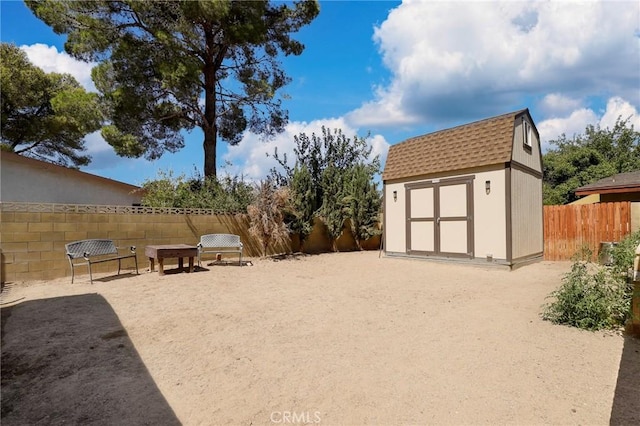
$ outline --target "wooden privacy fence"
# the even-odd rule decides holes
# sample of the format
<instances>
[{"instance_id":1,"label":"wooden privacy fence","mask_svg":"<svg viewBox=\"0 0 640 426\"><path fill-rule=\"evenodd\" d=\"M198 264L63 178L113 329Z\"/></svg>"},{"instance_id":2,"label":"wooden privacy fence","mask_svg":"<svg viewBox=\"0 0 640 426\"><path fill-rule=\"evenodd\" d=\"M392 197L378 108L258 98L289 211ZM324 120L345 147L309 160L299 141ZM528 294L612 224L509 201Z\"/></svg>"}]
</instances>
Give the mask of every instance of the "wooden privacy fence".
<instances>
[{"instance_id":1,"label":"wooden privacy fence","mask_svg":"<svg viewBox=\"0 0 640 426\"><path fill-rule=\"evenodd\" d=\"M576 205L544 206L544 260L570 260L575 253L584 247L588 247L593 253L592 261L597 258L601 242L618 242L631 232L631 214L630 201L620 202L603 203Z\"/></svg>"}]
</instances>

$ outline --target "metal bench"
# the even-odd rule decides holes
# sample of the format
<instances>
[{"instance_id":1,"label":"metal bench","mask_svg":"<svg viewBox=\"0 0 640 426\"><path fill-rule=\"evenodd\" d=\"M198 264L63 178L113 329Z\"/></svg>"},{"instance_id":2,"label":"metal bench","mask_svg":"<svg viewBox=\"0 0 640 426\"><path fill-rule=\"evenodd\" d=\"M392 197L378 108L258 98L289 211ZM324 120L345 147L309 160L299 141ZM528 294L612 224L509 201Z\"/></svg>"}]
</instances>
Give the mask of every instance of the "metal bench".
<instances>
[{"instance_id":1,"label":"metal bench","mask_svg":"<svg viewBox=\"0 0 640 426\"><path fill-rule=\"evenodd\" d=\"M201 236L200 241L197 245L198 249L198 266L201 266L201 255L207 253L235 253L239 254L239 265L242 266L242 253L243 245L238 235L228 234L209 234Z\"/></svg>"},{"instance_id":2,"label":"metal bench","mask_svg":"<svg viewBox=\"0 0 640 426\"><path fill-rule=\"evenodd\" d=\"M72 284L74 280L75 270L75 266L88 265L90 280L92 284L92 274L91 265L111 261L118 261L118 275L121 271L121 259L133 258L135 262L136 274L139 274L136 253L136 246L129 246L130 253L121 255L112 240L104 239L89 239L69 243L65 245L67 255L72 271ZM77 261L81 259L84 261Z\"/></svg>"}]
</instances>

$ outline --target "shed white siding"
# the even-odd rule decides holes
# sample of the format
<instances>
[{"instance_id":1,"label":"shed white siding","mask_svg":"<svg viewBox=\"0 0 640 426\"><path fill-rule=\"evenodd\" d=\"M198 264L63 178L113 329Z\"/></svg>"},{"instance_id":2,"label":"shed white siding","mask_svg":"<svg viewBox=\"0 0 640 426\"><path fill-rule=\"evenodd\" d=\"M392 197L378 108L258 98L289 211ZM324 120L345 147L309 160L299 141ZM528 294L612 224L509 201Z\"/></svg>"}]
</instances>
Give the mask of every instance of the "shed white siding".
<instances>
[{"instance_id":1,"label":"shed white siding","mask_svg":"<svg viewBox=\"0 0 640 426\"><path fill-rule=\"evenodd\" d=\"M484 169L446 177L446 179L461 178L473 176L473 225L474 257L485 259L488 254L495 260L507 260L506 231L506 205L504 201L506 190L504 168L490 170ZM384 243L385 251L389 254L405 254L407 238L406 231L407 214L405 185L409 183L413 185L433 181L433 179L407 180L385 184L384 226L386 230ZM460 252L465 248L458 246L466 241L465 233L466 229L459 222L449 223L442 222L443 230L449 237L442 240L441 251ZM454 216L463 211L466 201L458 186L442 188L440 197L452 197L456 202L446 204L448 209L460 210L444 211L440 213ZM422 230L424 239L414 243L414 249L433 250L433 228L430 223L420 223L413 226ZM412 199L411 208L413 212L427 210L433 198L429 189L417 189L422 196ZM486 181L490 181L490 190L487 195ZM394 202L394 191L398 199Z\"/></svg>"},{"instance_id":2,"label":"shed white siding","mask_svg":"<svg viewBox=\"0 0 640 426\"><path fill-rule=\"evenodd\" d=\"M406 203L406 199L404 187L405 183L401 182L384 185L384 198L385 202L384 209L384 223L385 235L383 244L387 253L405 253L406 249L406 221L402 218L406 218L406 213L405 209ZM394 194L398 198L394 199Z\"/></svg>"},{"instance_id":3,"label":"shed white siding","mask_svg":"<svg viewBox=\"0 0 640 426\"><path fill-rule=\"evenodd\" d=\"M507 258L506 234L506 205L504 201L506 191L505 180L505 168L476 174L474 183L475 231L475 258L486 258L489 254L496 260L503 260ZM490 184L490 191L487 195L485 187L488 180Z\"/></svg>"}]
</instances>

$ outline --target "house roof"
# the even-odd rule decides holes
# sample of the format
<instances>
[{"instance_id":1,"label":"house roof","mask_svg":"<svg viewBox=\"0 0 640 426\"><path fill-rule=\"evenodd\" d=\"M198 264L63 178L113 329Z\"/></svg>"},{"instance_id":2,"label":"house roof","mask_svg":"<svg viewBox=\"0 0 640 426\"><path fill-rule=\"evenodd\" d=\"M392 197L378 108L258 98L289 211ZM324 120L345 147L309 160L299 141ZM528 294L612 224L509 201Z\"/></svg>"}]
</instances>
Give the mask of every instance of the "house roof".
<instances>
[{"instance_id":1,"label":"house roof","mask_svg":"<svg viewBox=\"0 0 640 426\"><path fill-rule=\"evenodd\" d=\"M502 115L412 138L390 147L383 174L383 181L444 172L503 163L511 161L513 142L513 135L516 117L524 113L528 113L528 108Z\"/></svg>"},{"instance_id":2,"label":"house roof","mask_svg":"<svg viewBox=\"0 0 640 426\"><path fill-rule=\"evenodd\" d=\"M622 173L601 179L593 183L580 187L575 190L576 195L600 194L607 193L640 192L640 170L630 172Z\"/></svg>"},{"instance_id":3,"label":"house roof","mask_svg":"<svg viewBox=\"0 0 640 426\"><path fill-rule=\"evenodd\" d=\"M79 179L88 179L103 183L114 187L118 187L129 192L140 189L140 187L134 185L88 173L75 169L66 167L32 158L20 155L10 152L3 151L0 155L3 161L11 161L24 164L27 167L29 167L49 171L55 173L64 173Z\"/></svg>"}]
</instances>

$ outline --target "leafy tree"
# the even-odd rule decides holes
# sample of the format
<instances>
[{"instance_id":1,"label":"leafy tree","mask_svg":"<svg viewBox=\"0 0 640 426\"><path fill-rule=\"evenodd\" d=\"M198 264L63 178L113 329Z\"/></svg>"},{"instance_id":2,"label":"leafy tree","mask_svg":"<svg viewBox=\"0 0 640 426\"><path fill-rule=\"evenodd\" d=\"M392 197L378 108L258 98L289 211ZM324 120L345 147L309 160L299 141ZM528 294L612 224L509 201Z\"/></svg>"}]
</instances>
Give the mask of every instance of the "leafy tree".
<instances>
[{"instance_id":1,"label":"leafy tree","mask_svg":"<svg viewBox=\"0 0 640 426\"><path fill-rule=\"evenodd\" d=\"M289 232L283 220L289 197L287 188L283 187L277 188L269 179L260 183L257 195L255 202L248 207L248 214L250 221L249 233L260 241L262 245L262 256L266 257L268 249L271 245L286 242L289 237Z\"/></svg>"},{"instance_id":2,"label":"leafy tree","mask_svg":"<svg viewBox=\"0 0 640 426\"><path fill-rule=\"evenodd\" d=\"M350 220L350 227L358 248L361 248L361 241L365 240L381 233L378 228L381 199L379 194L373 181L373 169L362 164L353 167L348 171L345 184L346 196L344 200L346 207L346 215Z\"/></svg>"},{"instance_id":3,"label":"leafy tree","mask_svg":"<svg viewBox=\"0 0 640 426\"><path fill-rule=\"evenodd\" d=\"M544 204L566 204L577 199L574 193L575 189L611 175L640 169L640 135L627 120L619 118L613 128L602 129L598 126L588 125L583 135L576 136L572 139L567 139L565 135L561 135L558 139L550 142L554 147L545 154L543 158L544 177L543 182Z\"/></svg>"},{"instance_id":4,"label":"leafy tree","mask_svg":"<svg viewBox=\"0 0 640 426\"><path fill-rule=\"evenodd\" d=\"M290 184L290 193L291 201L290 208L285 217L285 222L288 226L291 233L299 235L300 239L301 251L303 251L304 243L312 231L316 210L313 208L318 204L315 199L316 193L315 188L312 186L311 175L306 165L294 168Z\"/></svg>"},{"instance_id":5,"label":"leafy tree","mask_svg":"<svg viewBox=\"0 0 640 426\"><path fill-rule=\"evenodd\" d=\"M315 199L319 202L322 198L322 176L325 169L331 164L342 171L360 163L371 165L378 172L380 165L379 157L370 158L372 149L367 143L366 138L357 137L349 138L339 129L330 130L322 125L322 135L313 134L309 136L304 133L294 136L295 147L294 149L295 161L293 165L289 164L287 155L280 156L276 148L273 156L283 170L282 172L274 168L270 171L273 180L282 186L288 186L293 176L295 167L306 166L311 176L311 181L316 193Z\"/></svg>"},{"instance_id":6,"label":"leafy tree","mask_svg":"<svg viewBox=\"0 0 640 426\"><path fill-rule=\"evenodd\" d=\"M141 201L143 205L154 207L201 208L207 208L223 213L245 213L249 205L255 200L254 188L236 176L227 175L220 178L203 177L196 174L190 178L186 178L183 174L175 178L170 170L169 172L160 172L158 179L145 181L142 186L143 197Z\"/></svg>"},{"instance_id":7,"label":"leafy tree","mask_svg":"<svg viewBox=\"0 0 640 426\"><path fill-rule=\"evenodd\" d=\"M346 218L345 203L345 186L344 188L345 171L330 163L330 165L324 169L322 176L322 204L317 213L325 225L330 238L331 238L333 250L336 251L336 241L342 233L344 222Z\"/></svg>"},{"instance_id":8,"label":"leafy tree","mask_svg":"<svg viewBox=\"0 0 640 426\"><path fill-rule=\"evenodd\" d=\"M46 73L31 63L24 52L14 45L1 42L0 49L0 63L1 145L3 150L56 163L61 165L76 167L90 163L90 157L81 153L85 150L84 138L87 134L98 130L102 123L102 114L99 106L97 94L87 93L70 74Z\"/></svg>"},{"instance_id":9,"label":"leafy tree","mask_svg":"<svg viewBox=\"0 0 640 426\"><path fill-rule=\"evenodd\" d=\"M218 136L232 145L239 143L245 129L269 137L283 130L288 120L288 112L281 108L281 101L275 93L291 80L281 68L279 58L283 55L300 55L305 47L289 36L317 17L319 7L316 1L271 4L267 1L242 1L236 0L214 1L126 1L94 0L88 1L35 0L27 2L32 11L58 34L68 34L65 50L77 59L100 62L91 75L110 109L111 124L103 129L103 136L120 156L159 158L164 151L174 152L185 146L181 131L199 127L204 132L204 176L216 176L216 148Z\"/></svg>"},{"instance_id":10,"label":"leafy tree","mask_svg":"<svg viewBox=\"0 0 640 426\"><path fill-rule=\"evenodd\" d=\"M273 156L283 170L271 169L272 179L280 185L290 187L293 204L294 214L286 218L292 233L300 230L303 225L311 227L315 217L320 217L326 225L335 248L335 241L341 234L345 219L358 210L354 205L350 207L348 203L355 203L354 199L346 199L350 194L345 186L351 178L354 168L364 168L371 183L375 174L379 172L380 162L378 157L370 158L372 150L365 139L356 136L352 139L345 136L340 129L330 130L323 126L321 136L314 133L310 136L303 133L294 137L295 145L294 151L295 165L290 165L286 155L280 156L276 150ZM375 209L375 203L368 206ZM379 214L379 204L375 214ZM301 233L301 239L307 236ZM357 196L365 196L364 192Z\"/></svg>"}]
</instances>

